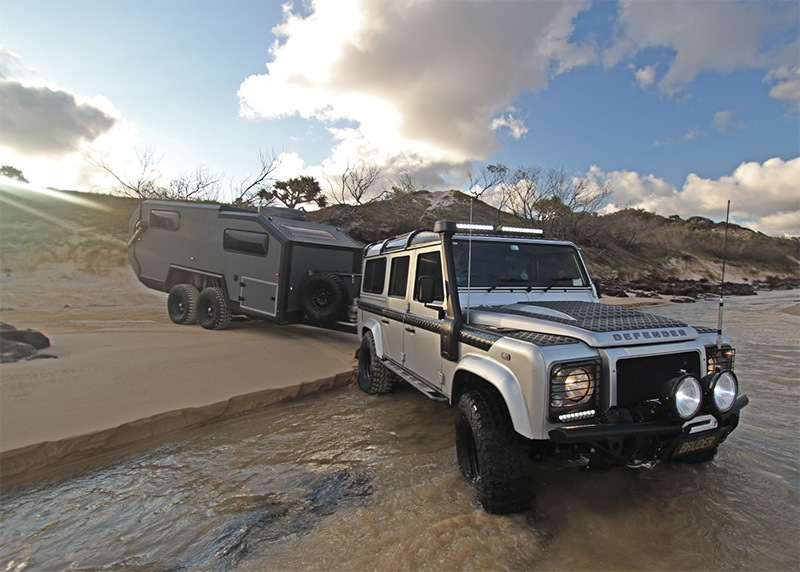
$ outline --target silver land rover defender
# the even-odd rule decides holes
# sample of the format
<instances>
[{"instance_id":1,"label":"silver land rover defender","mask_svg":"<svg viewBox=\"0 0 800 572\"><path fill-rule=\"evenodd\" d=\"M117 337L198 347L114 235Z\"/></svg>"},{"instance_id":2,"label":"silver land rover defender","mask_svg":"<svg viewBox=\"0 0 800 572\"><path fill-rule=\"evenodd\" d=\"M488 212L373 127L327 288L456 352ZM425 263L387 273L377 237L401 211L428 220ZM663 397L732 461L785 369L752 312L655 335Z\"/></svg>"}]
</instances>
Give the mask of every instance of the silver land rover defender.
<instances>
[{"instance_id":1,"label":"silver land rover defender","mask_svg":"<svg viewBox=\"0 0 800 572\"><path fill-rule=\"evenodd\" d=\"M699 463L712 460L720 443L737 427L740 411L747 403L733 371L735 352L727 338L715 331L632 309L600 303L578 249L570 242L541 239L536 230L438 221L433 232L420 230L371 244L364 250L363 279L358 305L358 331L360 335L358 385L367 394L389 393L400 378L433 399L456 406L456 452L461 472L478 486L478 502L490 513L527 511L531 503L533 461L553 456L584 461L589 467L648 466L667 458Z\"/></svg>"}]
</instances>

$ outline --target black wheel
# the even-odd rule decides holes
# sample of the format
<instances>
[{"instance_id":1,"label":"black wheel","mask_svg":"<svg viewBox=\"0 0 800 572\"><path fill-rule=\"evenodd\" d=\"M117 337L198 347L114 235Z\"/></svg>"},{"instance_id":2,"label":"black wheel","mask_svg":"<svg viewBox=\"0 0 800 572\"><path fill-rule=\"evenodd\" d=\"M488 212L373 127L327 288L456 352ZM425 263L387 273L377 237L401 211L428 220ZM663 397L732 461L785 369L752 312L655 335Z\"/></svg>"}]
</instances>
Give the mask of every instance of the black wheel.
<instances>
[{"instance_id":1,"label":"black wheel","mask_svg":"<svg viewBox=\"0 0 800 572\"><path fill-rule=\"evenodd\" d=\"M502 397L495 391L487 389L468 391L460 396L456 418L456 448L459 467L464 476L477 485L477 500L488 513L505 514L523 512L529 509L532 503L532 462L529 456L524 438L516 433Z\"/></svg>"},{"instance_id":2,"label":"black wheel","mask_svg":"<svg viewBox=\"0 0 800 572\"><path fill-rule=\"evenodd\" d=\"M345 312L349 294L347 287L340 276L329 273L318 273L311 276L304 285L301 298L304 311L306 315L315 320L325 322L334 321L343 317Z\"/></svg>"},{"instance_id":3,"label":"black wheel","mask_svg":"<svg viewBox=\"0 0 800 572\"><path fill-rule=\"evenodd\" d=\"M168 296L167 305L169 317L175 324L193 324L197 322L197 307L199 292L195 286L188 284L176 284L170 291Z\"/></svg>"},{"instance_id":4,"label":"black wheel","mask_svg":"<svg viewBox=\"0 0 800 572\"><path fill-rule=\"evenodd\" d=\"M394 385L395 377L393 373L382 364L376 352L374 336L371 332L367 331L364 335L358 351L358 384L360 389L366 393L371 394L382 394L389 393Z\"/></svg>"},{"instance_id":5,"label":"black wheel","mask_svg":"<svg viewBox=\"0 0 800 572\"><path fill-rule=\"evenodd\" d=\"M225 296L223 290L218 287L210 287L203 290L199 295L197 303L197 315L199 323L203 328L217 330L225 329L230 324L231 316L230 310L227 306Z\"/></svg>"}]
</instances>

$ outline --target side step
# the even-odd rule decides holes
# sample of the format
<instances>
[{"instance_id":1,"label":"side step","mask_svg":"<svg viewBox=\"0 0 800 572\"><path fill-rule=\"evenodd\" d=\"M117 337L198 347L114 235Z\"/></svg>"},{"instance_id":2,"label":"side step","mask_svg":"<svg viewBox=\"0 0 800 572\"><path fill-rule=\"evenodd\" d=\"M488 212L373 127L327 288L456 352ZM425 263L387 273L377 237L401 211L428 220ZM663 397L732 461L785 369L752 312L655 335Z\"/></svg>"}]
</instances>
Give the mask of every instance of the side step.
<instances>
[{"instance_id":1,"label":"side step","mask_svg":"<svg viewBox=\"0 0 800 572\"><path fill-rule=\"evenodd\" d=\"M426 383L420 378L409 372L391 360L384 360L383 364L395 374L416 389L434 401L448 403L449 399L437 390Z\"/></svg>"}]
</instances>

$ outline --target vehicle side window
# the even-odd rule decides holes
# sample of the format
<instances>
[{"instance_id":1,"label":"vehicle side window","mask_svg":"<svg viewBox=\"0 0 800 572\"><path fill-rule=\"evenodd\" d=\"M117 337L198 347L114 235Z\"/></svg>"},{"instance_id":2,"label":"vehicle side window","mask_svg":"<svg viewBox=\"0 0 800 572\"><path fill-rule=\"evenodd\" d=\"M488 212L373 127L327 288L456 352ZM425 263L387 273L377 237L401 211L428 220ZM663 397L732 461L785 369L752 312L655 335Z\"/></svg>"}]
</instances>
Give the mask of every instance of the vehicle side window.
<instances>
[{"instance_id":1,"label":"vehicle side window","mask_svg":"<svg viewBox=\"0 0 800 572\"><path fill-rule=\"evenodd\" d=\"M180 227L180 213L176 211L154 209L150 211L150 226L153 228L157 228L172 231L177 231Z\"/></svg>"},{"instance_id":2,"label":"vehicle side window","mask_svg":"<svg viewBox=\"0 0 800 572\"><path fill-rule=\"evenodd\" d=\"M223 245L224 250L260 256L267 256L269 241L269 236L265 233L232 229L225 229L224 234Z\"/></svg>"},{"instance_id":3,"label":"vehicle side window","mask_svg":"<svg viewBox=\"0 0 800 572\"><path fill-rule=\"evenodd\" d=\"M410 260L410 256L397 257L392 260L390 276L389 290L388 294L391 296L405 297L407 288L409 266Z\"/></svg>"},{"instance_id":4,"label":"vehicle side window","mask_svg":"<svg viewBox=\"0 0 800 572\"><path fill-rule=\"evenodd\" d=\"M444 301L444 293L442 273L441 256L440 251L423 253L418 256L415 280L415 285L418 284L420 277L425 276L430 276L434 278L435 287L434 288L434 300L440 301ZM418 301L418 293L415 286L414 299Z\"/></svg>"},{"instance_id":5,"label":"vehicle side window","mask_svg":"<svg viewBox=\"0 0 800 572\"><path fill-rule=\"evenodd\" d=\"M364 272L362 290L368 293L374 293L379 294L383 292L386 272L386 258L382 257L366 261Z\"/></svg>"}]
</instances>

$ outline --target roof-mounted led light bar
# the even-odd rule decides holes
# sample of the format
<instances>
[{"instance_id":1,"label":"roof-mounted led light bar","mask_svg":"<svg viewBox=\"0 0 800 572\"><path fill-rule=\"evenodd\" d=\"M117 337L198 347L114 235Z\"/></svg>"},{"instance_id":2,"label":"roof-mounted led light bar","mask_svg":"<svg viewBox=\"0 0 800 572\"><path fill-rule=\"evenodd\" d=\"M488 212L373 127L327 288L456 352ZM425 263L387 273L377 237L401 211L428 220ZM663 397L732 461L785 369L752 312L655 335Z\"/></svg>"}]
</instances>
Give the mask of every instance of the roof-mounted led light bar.
<instances>
[{"instance_id":1,"label":"roof-mounted led light bar","mask_svg":"<svg viewBox=\"0 0 800 572\"><path fill-rule=\"evenodd\" d=\"M474 232L482 234L542 235L544 231L541 229L500 225L469 223L449 221L436 221L434 228L434 232L450 232L454 233L465 232Z\"/></svg>"}]
</instances>

